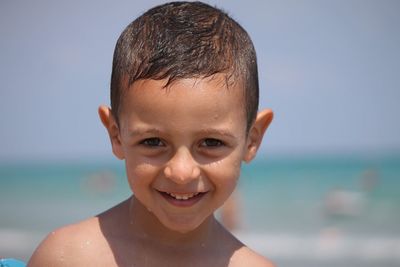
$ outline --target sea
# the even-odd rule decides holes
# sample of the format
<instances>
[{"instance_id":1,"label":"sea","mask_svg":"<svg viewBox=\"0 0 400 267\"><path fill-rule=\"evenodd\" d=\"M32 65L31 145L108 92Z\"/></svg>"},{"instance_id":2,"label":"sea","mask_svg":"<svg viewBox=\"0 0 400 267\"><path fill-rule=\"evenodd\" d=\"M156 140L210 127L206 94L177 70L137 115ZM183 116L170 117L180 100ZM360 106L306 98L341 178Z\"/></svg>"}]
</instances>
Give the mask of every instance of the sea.
<instances>
[{"instance_id":1,"label":"sea","mask_svg":"<svg viewBox=\"0 0 400 267\"><path fill-rule=\"evenodd\" d=\"M400 266L400 153L392 154L374 155L323 155L260 157L251 164L244 165L233 204L236 223L233 233L243 242L254 250L268 257L280 267L311 267L315 266L340 267L389 267ZM70 162L44 161L0 163L0 258L14 258L27 261L36 247L45 236L54 229L95 215L128 198L131 194L125 175L123 162L114 160L82 161ZM222 219L221 211L217 211L217 217Z\"/></svg>"}]
</instances>

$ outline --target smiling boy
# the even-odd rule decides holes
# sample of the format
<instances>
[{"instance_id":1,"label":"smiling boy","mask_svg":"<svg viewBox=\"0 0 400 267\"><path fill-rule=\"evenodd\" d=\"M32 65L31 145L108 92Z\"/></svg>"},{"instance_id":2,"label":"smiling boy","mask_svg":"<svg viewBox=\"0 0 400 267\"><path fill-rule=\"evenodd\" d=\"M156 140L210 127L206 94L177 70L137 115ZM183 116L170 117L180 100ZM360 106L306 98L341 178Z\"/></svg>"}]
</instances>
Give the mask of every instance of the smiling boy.
<instances>
[{"instance_id":1,"label":"smiling boy","mask_svg":"<svg viewBox=\"0 0 400 267\"><path fill-rule=\"evenodd\" d=\"M132 197L98 216L76 224L64 227L50 234L37 249L27 266L257 266L273 266L271 262L245 246L223 227L215 218L213 214L228 198L233 191L240 176L241 163L251 161L255 156L265 131L272 119L272 110L258 111L258 82L256 56L251 40L243 28L222 11L199 2L174 2L155 7L131 23L120 36L115 49L111 85L111 109L105 106L99 107L99 115L110 137L113 152L117 158L125 161L127 178L133 193Z\"/></svg>"}]
</instances>

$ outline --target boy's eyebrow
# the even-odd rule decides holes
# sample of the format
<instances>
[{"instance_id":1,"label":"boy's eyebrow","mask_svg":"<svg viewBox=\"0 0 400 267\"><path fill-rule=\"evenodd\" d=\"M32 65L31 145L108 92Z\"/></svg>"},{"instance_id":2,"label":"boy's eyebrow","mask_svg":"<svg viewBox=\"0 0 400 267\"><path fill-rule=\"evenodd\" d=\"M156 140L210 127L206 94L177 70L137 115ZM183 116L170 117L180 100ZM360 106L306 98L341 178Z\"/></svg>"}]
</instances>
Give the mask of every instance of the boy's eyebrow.
<instances>
[{"instance_id":1,"label":"boy's eyebrow","mask_svg":"<svg viewBox=\"0 0 400 267\"><path fill-rule=\"evenodd\" d=\"M219 135L233 138L235 137L232 133L231 131L223 129L207 128L209 129L204 129L199 132L202 134L215 134Z\"/></svg>"},{"instance_id":2,"label":"boy's eyebrow","mask_svg":"<svg viewBox=\"0 0 400 267\"><path fill-rule=\"evenodd\" d=\"M140 135L147 134L153 134L158 135L162 132L159 129L155 128L136 128L134 129L128 129L128 132L130 136Z\"/></svg>"},{"instance_id":3,"label":"boy's eyebrow","mask_svg":"<svg viewBox=\"0 0 400 267\"><path fill-rule=\"evenodd\" d=\"M236 136L230 131L225 129L208 128L206 129L201 129L198 133L202 135L214 134L228 137L233 138ZM129 129L128 132L130 136L140 135L149 134L159 135L163 132L156 128L137 128L135 129Z\"/></svg>"}]
</instances>

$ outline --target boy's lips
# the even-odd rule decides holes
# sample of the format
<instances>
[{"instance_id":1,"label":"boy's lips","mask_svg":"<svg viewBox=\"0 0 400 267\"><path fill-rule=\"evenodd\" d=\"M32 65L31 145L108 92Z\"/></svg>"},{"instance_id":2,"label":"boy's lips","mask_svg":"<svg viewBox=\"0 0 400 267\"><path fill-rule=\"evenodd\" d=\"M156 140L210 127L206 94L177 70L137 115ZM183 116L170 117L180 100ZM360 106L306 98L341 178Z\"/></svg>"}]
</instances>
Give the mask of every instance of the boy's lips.
<instances>
[{"instance_id":1,"label":"boy's lips","mask_svg":"<svg viewBox=\"0 0 400 267\"><path fill-rule=\"evenodd\" d=\"M175 206L182 207L189 207L193 205L199 201L207 192L195 192L185 193L171 192L161 191L157 190L169 203Z\"/></svg>"},{"instance_id":2,"label":"boy's lips","mask_svg":"<svg viewBox=\"0 0 400 267\"><path fill-rule=\"evenodd\" d=\"M176 193L164 192L166 193L178 200L187 200L199 194L199 192L191 193Z\"/></svg>"}]
</instances>

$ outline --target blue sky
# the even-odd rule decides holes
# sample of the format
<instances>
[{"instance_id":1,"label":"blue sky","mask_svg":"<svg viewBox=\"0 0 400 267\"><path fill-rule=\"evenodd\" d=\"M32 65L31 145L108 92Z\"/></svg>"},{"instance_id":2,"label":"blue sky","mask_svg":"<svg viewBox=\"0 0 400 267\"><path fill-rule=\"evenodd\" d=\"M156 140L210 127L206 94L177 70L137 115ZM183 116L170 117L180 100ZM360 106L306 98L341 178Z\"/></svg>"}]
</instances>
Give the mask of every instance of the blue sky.
<instances>
[{"instance_id":1,"label":"blue sky","mask_svg":"<svg viewBox=\"0 0 400 267\"><path fill-rule=\"evenodd\" d=\"M261 150L263 154L365 153L400 152L400 146L400 29L400 1L343 0L333 1L306 0L278 1L207 1L222 8L246 28L254 41L258 55L261 92L261 107L271 107L275 112L275 117ZM127 24L149 8L164 1L40 1L0 1L0 113L0 160L59 159L93 159L109 157L111 152L107 136L97 116L98 104L108 103L110 73L113 49L117 38Z\"/></svg>"}]
</instances>

